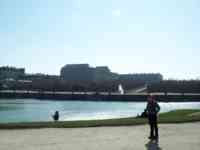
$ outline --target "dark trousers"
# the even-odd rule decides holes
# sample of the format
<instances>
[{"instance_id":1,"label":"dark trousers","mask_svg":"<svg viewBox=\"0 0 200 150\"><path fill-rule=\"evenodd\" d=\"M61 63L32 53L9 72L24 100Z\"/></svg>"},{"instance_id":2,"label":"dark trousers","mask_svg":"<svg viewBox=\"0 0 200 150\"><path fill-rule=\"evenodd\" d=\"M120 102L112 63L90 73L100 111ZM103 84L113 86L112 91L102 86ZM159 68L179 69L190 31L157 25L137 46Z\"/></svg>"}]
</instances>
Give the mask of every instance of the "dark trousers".
<instances>
[{"instance_id":1,"label":"dark trousers","mask_svg":"<svg viewBox=\"0 0 200 150\"><path fill-rule=\"evenodd\" d=\"M150 137L154 137L158 138L159 134L158 136L158 131L157 118L157 114L153 114L148 116L150 128Z\"/></svg>"}]
</instances>

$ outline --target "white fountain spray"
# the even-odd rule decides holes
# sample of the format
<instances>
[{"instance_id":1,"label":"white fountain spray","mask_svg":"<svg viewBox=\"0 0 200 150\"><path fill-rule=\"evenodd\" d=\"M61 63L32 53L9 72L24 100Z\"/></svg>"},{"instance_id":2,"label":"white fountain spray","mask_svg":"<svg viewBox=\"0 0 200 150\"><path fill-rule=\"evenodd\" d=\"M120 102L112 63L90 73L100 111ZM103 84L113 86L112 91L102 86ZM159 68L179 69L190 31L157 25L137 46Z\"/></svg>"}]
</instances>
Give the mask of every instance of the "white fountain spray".
<instances>
[{"instance_id":1,"label":"white fountain spray","mask_svg":"<svg viewBox=\"0 0 200 150\"><path fill-rule=\"evenodd\" d=\"M118 90L120 94L124 94L124 90L121 84L118 85Z\"/></svg>"}]
</instances>

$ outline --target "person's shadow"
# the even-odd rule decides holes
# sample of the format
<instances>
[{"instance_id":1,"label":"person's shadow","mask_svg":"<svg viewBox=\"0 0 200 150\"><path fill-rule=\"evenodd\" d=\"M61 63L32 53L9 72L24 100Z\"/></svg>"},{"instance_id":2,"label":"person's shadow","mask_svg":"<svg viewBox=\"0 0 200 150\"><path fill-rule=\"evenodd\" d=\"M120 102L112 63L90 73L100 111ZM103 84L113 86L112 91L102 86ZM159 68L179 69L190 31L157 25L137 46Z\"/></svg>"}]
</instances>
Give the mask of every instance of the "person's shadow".
<instances>
[{"instance_id":1,"label":"person's shadow","mask_svg":"<svg viewBox=\"0 0 200 150\"><path fill-rule=\"evenodd\" d=\"M145 145L146 149L149 150L161 150L163 149L159 147L158 141L152 140L151 140L146 144Z\"/></svg>"}]
</instances>

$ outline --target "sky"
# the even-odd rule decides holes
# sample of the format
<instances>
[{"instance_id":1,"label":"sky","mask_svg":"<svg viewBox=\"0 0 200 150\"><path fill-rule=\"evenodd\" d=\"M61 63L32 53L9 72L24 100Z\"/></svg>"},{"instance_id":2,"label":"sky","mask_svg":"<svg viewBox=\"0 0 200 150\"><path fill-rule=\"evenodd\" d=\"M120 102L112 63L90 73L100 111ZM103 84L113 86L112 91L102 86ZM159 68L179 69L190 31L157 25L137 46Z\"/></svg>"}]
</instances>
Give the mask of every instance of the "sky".
<instances>
[{"instance_id":1,"label":"sky","mask_svg":"<svg viewBox=\"0 0 200 150\"><path fill-rule=\"evenodd\" d=\"M88 63L91 67L100 66L108 66L111 71L123 74L128 73L161 73L165 79L200 79L200 58L199 60L200 52L200 21L199 17L200 11L200 1L196 0L123 0L42 0L0 0L0 66L9 66L22 67L26 69L26 73L40 73L58 75L60 74L60 70L65 64Z\"/></svg>"}]
</instances>

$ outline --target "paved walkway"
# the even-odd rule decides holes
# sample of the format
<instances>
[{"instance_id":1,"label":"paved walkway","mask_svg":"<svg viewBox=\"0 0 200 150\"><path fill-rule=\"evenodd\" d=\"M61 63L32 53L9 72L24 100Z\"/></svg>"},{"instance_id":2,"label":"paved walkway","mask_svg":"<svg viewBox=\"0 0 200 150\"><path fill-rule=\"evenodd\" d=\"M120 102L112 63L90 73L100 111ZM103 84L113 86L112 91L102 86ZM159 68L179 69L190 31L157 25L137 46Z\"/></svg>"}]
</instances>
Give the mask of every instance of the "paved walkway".
<instances>
[{"instance_id":1,"label":"paved walkway","mask_svg":"<svg viewBox=\"0 0 200 150\"><path fill-rule=\"evenodd\" d=\"M12 130L0 130L0 134L1 138L0 143L0 150L161 150L200 150L200 122L196 123L178 124L171 124L159 125L160 133L160 140L158 144L149 141L147 138L149 131L148 125L137 126L119 127L106 127L86 128L82 128L52 129L34 129Z\"/></svg>"}]
</instances>

